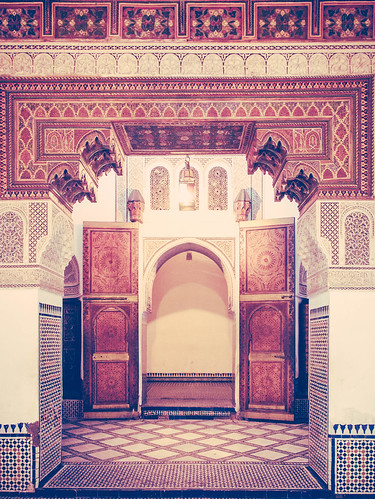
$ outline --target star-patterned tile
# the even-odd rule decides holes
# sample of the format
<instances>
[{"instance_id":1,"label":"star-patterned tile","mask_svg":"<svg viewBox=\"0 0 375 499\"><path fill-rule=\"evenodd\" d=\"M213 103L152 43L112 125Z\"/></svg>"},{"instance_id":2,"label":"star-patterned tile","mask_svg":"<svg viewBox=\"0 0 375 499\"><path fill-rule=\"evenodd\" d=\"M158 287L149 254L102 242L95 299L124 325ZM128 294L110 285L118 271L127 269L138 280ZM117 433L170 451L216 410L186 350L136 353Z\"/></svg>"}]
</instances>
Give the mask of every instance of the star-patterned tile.
<instances>
[{"instance_id":1,"label":"star-patterned tile","mask_svg":"<svg viewBox=\"0 0 375 499\"><path fill-rule=\"evenodd\" d=\"M266 423L268 422L224 419L202 420L173 420L161 419L152 421L140 420L113 420L106 422L98 420L85 420L64 424L63 432L62 455L63 463L86 462L170 462L174 461L235 462L258 462L306 464L308 459L308 426L304 424Z\"/></svg>"}]
</instances>

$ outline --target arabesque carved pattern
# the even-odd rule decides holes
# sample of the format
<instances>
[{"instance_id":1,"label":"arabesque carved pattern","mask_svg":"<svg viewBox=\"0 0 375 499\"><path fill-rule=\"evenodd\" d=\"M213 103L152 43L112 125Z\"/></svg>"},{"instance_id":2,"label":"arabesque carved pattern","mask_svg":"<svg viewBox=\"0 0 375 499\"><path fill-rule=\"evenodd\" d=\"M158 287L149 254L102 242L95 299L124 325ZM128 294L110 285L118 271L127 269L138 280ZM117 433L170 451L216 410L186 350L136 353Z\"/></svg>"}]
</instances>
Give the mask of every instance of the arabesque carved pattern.
<instances>
[{"instance_id":1,"label":"arabesque carved pattern","mask_svg":"<svg viewBox=\"0 0 375 499\"><path fill-rule=\"evenodd\" d=\"M150 177L150 206L152 210L170 210L170 178L169 173L167 169L161 166L153 168L151 172Z\"/></svg>"},{"instance_id":2,"label":"arabesque carved pattern","mask_svg":"<svg viewBox=\"0 0 375 499\"><path fill-rule=\"evenodd\" d=\"M244 292L248 293L265 292L280 292L287 289L286 260L286 245L287 241L285 228L279 228L270 232L268 229L260 229L247 232L246 241L247 254L246 261L246 279Z\"/></svg>"},{"instance_id":3,"label":"arabesque carved pattern","mask_svg":"<svg viewBox=\"0 0 375 499\"><path fill-rule=\"evenodd\" d=\"M109 352L113 351L118 352L125 352L128 350L127 337L126 339L128 325L127 324L127 319L124 313L119 310L105 309L98 314L96 321L95 351L100 352Z\"/></svg>"},{"instance_id":4,"label":"arabesque carved pattern","mask_svg":"<svg viewBox=\"0 0 375 499\"><path fill-rule=\"evenodd\" d=\"M24 224L22 218L16 213L8 210L7 212L0 214L0 263L23 263L24 238Z\"/></svg>"},{"instance_id":5,"label":"arabesque carved pattern","mask_svg":"<svg viewBox=\"0 0 375 499\"><path fill-rule=\"evenodd\" d=\"M259 39L304 41L308 39L323 40L371 40L373 36L373 2L369 1L361 5L349 0L341 5L325 2L324 7L320 10L318 0L312 0L306 5L291 4L285 0L270 6L258 5L254 8L246 3L235 3L224 0L219 2L195 3L184 0L177 4L172 0L147 4L131 3L120 9L116 2L98 2L94 5L83 4L78 1L65 5L57 1L42 0L37 6L31 2L7 2L0 11L1 26L0 37L7 39L32 39L49 34L48 38L74 40L88 39L92 40L108 38L117 39L121 37L127 41L139 39L162 39L168 38L198 41L246 40L254 42Z\"/></svg>"},{"instance_id":6,"label":"arabesque carved pattern","mask_svg":"<svg viewBox=\"0 0 375 499\"><path fill-rule=\"evenodd\" d=\"M228 210L228 182L227 173L225 169L221 167L214 167L209 171L208 178L208 210Z\"/></svg>"},{"instance_id":7,"label":"arabesque carved pattern","mask_svg":"<svg viewBox=\"0 0 375 499\"><path fill-rule=\"evenodd\" d=\"M91 232L91 259L92 263L91 268L91 292L96 293L131 293L131 250L131 232L97 231Z\"/></svg>"},{"instance_id":8,"label":"arabesque carved pattern","mask_svg":"<svg viewBox=\"0 0 375 499\"><path fill-rule=\"evenodd\" d=\"M253 314L250 320L250 329L252 336L252 351L255 352L259 351L278 352L282 350L282 318L280 313L275 308L267 306L263 306Z\"/></svg>"},{"instance_id":9,"label":"arabesque carved pattern","mask_svg":"<svg viewBox=\"0 0 375 499\"><path fill-rule=\"evenodd\" d=\"M354 211L348 215L345 220L345 265L357 266L360 265L369 265L370 261L370 224L368 216L362 212Z\"/></svg>"},{"instance_id":10,"label":"arabesque carved pattern","mask_svg":"<svg viewBox=\"0 0 375 499\"><path fill-rule=\"evenodd\" d=\"M71 116L74 127L79 119L86 130L85 120L101 118L108 121L103 130L115 119L153 120L155 115L169 120L196 119L229 117L244 120L277 119L283 116L286 108L290 116L300 120L321 119L327 121L334 137L331 161L317 162L315 169L320 182L319 195L328 199L338 196L342 199L352 193L363 199L368 196L372 186L371 159L371 141L365 139L371 134L367 120L350 120L353 97L349 97L347 92L349 85L358 100L356 107L358 115L367 115L370 101L366 96L370 85L368 76L351 79L345 78L345 83L339 78L323 82L318 79L299 80L264 83L262 79L236 82L237 90L227 82L219 80L196 81L193 88L190 80L173 80L173 90L201 96L200 100L189 104L183 100L144 102L132 97L132 103L115 101L119 92L122 98L131 87L131 92L145 92L141 82L135 81L131 84L124 80L111 84L100 81L90 84L91 90L87 89L83 81L69 84L76 96L67 102L54 105L39 101L19 103L23 90L18 86L17 108L20 118L14 131L18 130L13 140L19 137L18 144L17 165L14 178L18 181L17 190L27 197L27 190L21 187L33 179L41 181L42 185L56 164L52 161L46 163L31 160L36 155L32 145L40 140L33 140L33 119L39 123L40 117L57 120ZM171 84L160 80L149 83L156 92L171 91ZM202 96L202 92L226 92L225 101L213 101ZM52 98L50 84L46 81L36 84L39 92L43 89L48 92L50 102ZM243 91L257 92L257 97L247 99L243 97ZM283 91L293 90L293 100L283 98ZM355 144L349 141L349 136L355 129ZM349 178L358 178L358 186L354 186ZM278 97L278 101L270 99L275 91ZM359 154L353 155L352 147L357 147ZM4 88L12 88L12 83L5 83ZM44 130L43 120L37 132ZM100 96L99 101L93 103L92 99L98 99L98 90ZM83 100L82 90L85 98L89 99L90 103ZM339 100L341 90L346 93ZM9 109L9 120L13 112ZM39 183L38 194L42 194ZM13 146L10 141L10 154ZM16 195L9 191L9 196ZM333 102L331 95L336 97Z\"/></svg>"},{"instance_id":11,"label":"arabesque carved pattern","mask_svg":"<svg viewBox=\"0 0 375 499\"><path fill-rule=\"evenodd\" d=\"M282 367L280 362L251 362L250 365L250 399L252 403L275 404L281 404L283 401L283 384Z\"/></svg>"}]
</instances>

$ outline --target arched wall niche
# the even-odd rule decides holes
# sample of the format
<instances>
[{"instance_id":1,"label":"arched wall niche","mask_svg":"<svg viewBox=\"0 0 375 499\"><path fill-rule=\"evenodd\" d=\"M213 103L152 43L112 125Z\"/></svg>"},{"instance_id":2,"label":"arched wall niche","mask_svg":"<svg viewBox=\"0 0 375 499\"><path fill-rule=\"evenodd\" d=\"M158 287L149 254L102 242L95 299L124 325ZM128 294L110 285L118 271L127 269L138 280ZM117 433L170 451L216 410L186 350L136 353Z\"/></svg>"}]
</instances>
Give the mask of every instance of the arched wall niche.
<instances>
[{"instance_id":1,"label":"arched wall niche","mask_svg":"<svg viewBox=\"0 0 375 499\"><path fill-rule=\"evenodd\" d=\"M234 270L231 263L223 252L213 244L207 241L193 238L185 238L172 241L163 246L156 251L146 266L144 274L144 309L147 313L152 311L152 294L153 286L157 271L159 270L164 263L174 256L183 252L190 251L195 251L206 256L216 263L223 272L227 284L228 294L228 305L227 303L228 312L234 312L233 299L235 280Z\"/></svg>"}]
</instances>

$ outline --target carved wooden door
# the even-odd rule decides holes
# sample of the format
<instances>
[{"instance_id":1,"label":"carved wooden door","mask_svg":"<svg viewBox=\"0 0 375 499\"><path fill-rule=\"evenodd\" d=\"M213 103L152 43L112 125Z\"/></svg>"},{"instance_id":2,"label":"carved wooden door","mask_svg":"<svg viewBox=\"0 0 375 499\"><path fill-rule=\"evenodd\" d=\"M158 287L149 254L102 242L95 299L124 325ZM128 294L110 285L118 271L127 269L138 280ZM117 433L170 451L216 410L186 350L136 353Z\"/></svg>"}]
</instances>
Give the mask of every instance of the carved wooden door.
<instances>
[{"instance_id":1,"label":"carved wooden door","mask_svg":"<svg viewBox=\"0 0 375 499\"><path fill-rule=\"evenodd\" d=\"M137 224L111 223L84 223L84 273L83 277L84 295L84 375L85 411L107 411L116 416L116 411L136 409L138 400L138 232Z\"/></svg>"},{"instance_id":2,"label":"carved wooden door","mask_svg":"<svg viewBox=\"0 0 375 499\"><path fill-rule=\"evenodd\" d=\"M240 338L240 366L241 372L240 389L241 409L246 417L292 420L294 401L294 348L295 327L294 270L294 219L285 219L256 222L245 222L240 225Z\"/></svg>"}]
</instances>

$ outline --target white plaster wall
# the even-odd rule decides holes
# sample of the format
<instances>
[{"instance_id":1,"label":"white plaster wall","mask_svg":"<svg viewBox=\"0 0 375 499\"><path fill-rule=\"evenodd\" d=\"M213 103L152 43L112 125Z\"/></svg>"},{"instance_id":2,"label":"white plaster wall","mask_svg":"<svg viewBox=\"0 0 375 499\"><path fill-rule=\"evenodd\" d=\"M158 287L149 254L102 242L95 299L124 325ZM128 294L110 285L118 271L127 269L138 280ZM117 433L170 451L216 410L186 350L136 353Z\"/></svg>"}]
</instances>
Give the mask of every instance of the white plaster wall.
<instances>
[{"instance_id":1,"label":"white plaster wall","mask_svg":"<svg viewBox=\"0 0 375 499\"><path fill-rule=\"evenodd\" d=\"M86 199L80 203L75 203L73 211L74 233L74 253L78 262L80 270L80 285L82 291L82 264L83 242L83 221L89 221L112 222L116 221L116 174L112 171L106 175L102 176L99 180L97 199L96 203L92 203Z\"/></svg>"},{"instance_id":2,"label":"white plaster wall","mask_svg":"<svg viewBox=\"0 0 375 499\"><path fill-rule=\"evenodd\" d=\"M263 213L264 219L268 219L288 217L293 217L297 219L299 215L298 207L296 201L291 201L285 197L279 202L274 201L274 190L272 186L273 179L269 174L265 174L263 178Z\"/></svg>"},{"instance_id":3,"label":"white plaster wall","mask_svg":"<svg viewBox=\"0 0 375 499\"><path fill-rule=\"evenodd\" d=\"M330 292L329 327L330 331L329 348L329 412L330 428L335 424L358 424L375 423L375 299L375 291L343 290L334 290Z\"/></svg>"},{"instance_id":4,"label":"white plaster wall","mask_svg":"<svg viewBox=\"0 0 375 499\"><path fill-rule=\"evenodd\" d=\"M233 372L233 321L228 317L227 306L227 285L222 271L210 258L192 251L192 261L186 261L186 251L171 258L158 271L154 282L153 295L153 309L148 321L147 334L147 372L212 373Z\"/></svg>"},{"instance_id":5,"label":"white plaster wall","mask_svg":"<svg viewBox=\"0 0 375 499\"><path fill-rule=\"evenodd\" d=\"M39 296L37 288L15 288L13 289L0 289L0 310L1 324L0 347L0 373L1 387L0 420L1 424L15 424L21 422L34 422L39 420L39 351L38 328Z\"/></svg>"}]
</instances>

